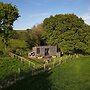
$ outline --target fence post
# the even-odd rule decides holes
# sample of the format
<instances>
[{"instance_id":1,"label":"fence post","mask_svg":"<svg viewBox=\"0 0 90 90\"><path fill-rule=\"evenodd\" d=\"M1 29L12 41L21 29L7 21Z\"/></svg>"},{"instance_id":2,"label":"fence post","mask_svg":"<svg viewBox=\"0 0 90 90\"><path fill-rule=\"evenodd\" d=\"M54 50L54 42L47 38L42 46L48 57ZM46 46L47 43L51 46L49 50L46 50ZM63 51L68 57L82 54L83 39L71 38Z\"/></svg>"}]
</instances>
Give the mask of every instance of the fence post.
<instances>
[{"instance_id":1,"label":"fence post","mask_svg":"<svg viewBox=\"0 0 90 90\"><path fill-rule=\"evenodd\" d=\"M29 62L29 67L30 65L30 60Z\"/></svg>"},{"instance_id":2,"label":"fence post","mask_svg":"<svg viewBox=\"0 0 90 90\"><path fill-rule=\"evenodd\" d=\"M32 69L32 77L34 74L35 68L35 64Z\"/></svg>"},{"instance_id":3,"label":"fence post","mask_svg":"<svg viewBox=\"0 0 90 90\"><path fill-rule=\"evenodd\" d=\"M53 68L54 68L55 60L54 58L53 64Z\"/></svg>"},{"instance_id":4,"label":"fence post","mask_svg":"<svg viewBox=\"0 0 90 90\"><path fill-rule=\"evenodd\" d=\"M16 78L17 75L15 73L15 79L14 80L16 84L17 76Z\"/></svg>"},{"instance_id":5,"label":"fence post","mask_svg":"<svg viewBox=\"0 0 90 90\"><path fill-rule=\"evenodd\" d=\"M46 68L46 64L44 64L44 72Z\"/></svg>"},{"instance_id":6,"label":"fence post","mask_svg":"<svg viewBox=\"0 0 90 90\"><path fill-rule=\"evenodd\" d=\"M78 54L76 54L76 58L78 58Z\"/></svg>"},{"instance_id":7,"label":"fence post","mask_svg":"<svg viewBox=\"0 0 90 90\"><path fill-rule=\"evenodd\" d=\"M61 64L63 64L63 60L61 60Z\"/></svg>"},{"instance_id":8,"label":"fence post","mask_svg":"<svg viewBox=\"0 0 90 90\"><path fill-rule=\"evenodd\" d=\"M34 70L35 68L35 63L34 65Z\"/></svg>"},{"instance_id":9,"label":"fence post","mask_svg":"<svg viewBox=\"0 0 90 90\"><path fill-rule=\"evenodd\" d=\"M21 63L22 61L22 56L21 58Z\"/></svg>"},{"instance_id":10,"label":"fence post","mask_svg":"<svg viewBox=\"0 0 90 90\"><path fill-rule=\"evenodd\" d=\"M59 60L59 64L61 64L61 60Z\"/></svg>"},{"instance_id":11,"label":"fence post","mask_svg":"<svg viewBox=\"0 0 90 90\"><path fill-rule=\"evenodd\" d=\"M35 64L34 64L32 72L32 75L36 74L35 73Z\"/></svg>"},{"instance_id":12,"label":"fence post","mask_svg":"<svg viewBox=\"0 0 90 90\"><path fill-rule=\"evenodd\" d=\"M18 68L18 74L20 74L20 68Z\"/></svg>"}]
</instances>

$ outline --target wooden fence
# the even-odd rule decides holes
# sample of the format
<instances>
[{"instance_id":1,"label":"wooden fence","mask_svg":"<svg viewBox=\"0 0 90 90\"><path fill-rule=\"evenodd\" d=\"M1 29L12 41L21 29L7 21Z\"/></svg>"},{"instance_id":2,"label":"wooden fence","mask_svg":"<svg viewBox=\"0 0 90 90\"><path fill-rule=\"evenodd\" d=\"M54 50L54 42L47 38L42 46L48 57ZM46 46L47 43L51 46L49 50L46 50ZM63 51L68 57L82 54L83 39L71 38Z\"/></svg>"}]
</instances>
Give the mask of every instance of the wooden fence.
<instances>
[{"instance_id":1,"label":"wooden fence","mask_svg":"<svg viewBox=\"0 0 90 90\"><path fill-rule=\"evenodd\" d=\"M76 58L80 57L81 56L77 54L63 57L61 57L57 60L53 59L52 61L48 63L44 63L41 67L36 68L36 67L35 63L32 62L25 58L12 53L9 53L9 54L12 58L16 58L16 59L21 61L22 62L28 62L29 66L32 66L33 67L31 71L31 75L30 73L31 76L36 75L42 72L44 72L48 70L50 70L57 66L65 63L73 60ZM6 81L5 84L1 85L0 84L0 89L5 88L15 83L17 82L15 81L21 80L25 78L25 76L15 77L17 76L13 77L12 81L10 80ZM21 72L19 67L18 70L19 75Z\"/></svg>"},{"instance_id":2,"label":"wooden fence","mask_svg":"<svg viewBox=\"0 0 90 90\"><path fill-rule=\"evenodd\" d=\"M58 58L60 59L55 60L54 58L53 61L46 63L45 63L41 66L40 67L36 67L35 63L34 63L27 59L18 55L12 53L8 54L13 58L15 58L21 61L21 62L25 61L23 62L28 62L29 66L32 66L32 75L35 75L41 72L43 72L47 70L49 70L53 68L54 68L54 67L67 62L74 60L74 58L76 58L80 57L80 54L70 55L66 56L68 55Z\"/></svg>"},{"instance_id":3,"label":"wooden fence","mask_svg":"<svg viewBox=\"0 0 90 90\"><path fill-rule=\"evenodd\" d=\"M8 54L13 58L17 58L16 59L21 61L22 62L28 62L29 66L33 66L34 69L35 67L35 63L34 63L27 59L18 55L11 53Z\"/></svg>"}]
</instances>

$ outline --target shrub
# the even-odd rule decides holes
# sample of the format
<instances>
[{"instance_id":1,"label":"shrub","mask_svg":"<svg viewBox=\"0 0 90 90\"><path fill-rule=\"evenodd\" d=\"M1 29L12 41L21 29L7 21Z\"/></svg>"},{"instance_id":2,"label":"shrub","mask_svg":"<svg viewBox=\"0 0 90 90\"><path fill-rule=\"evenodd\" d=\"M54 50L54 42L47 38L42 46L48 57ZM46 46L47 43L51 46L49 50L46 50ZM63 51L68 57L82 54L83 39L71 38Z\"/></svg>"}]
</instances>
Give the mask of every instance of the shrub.
<instances>
[{"instance_id":1,"label":"shrub","mask_svg":"<svg viewBox=\"0 0 90 90\"><path fill-rule=\"evenodd\" d=\"M0 51L0 56L3 56L4 54L4 53L1 49Z\"/></svg>"}]
</instances>

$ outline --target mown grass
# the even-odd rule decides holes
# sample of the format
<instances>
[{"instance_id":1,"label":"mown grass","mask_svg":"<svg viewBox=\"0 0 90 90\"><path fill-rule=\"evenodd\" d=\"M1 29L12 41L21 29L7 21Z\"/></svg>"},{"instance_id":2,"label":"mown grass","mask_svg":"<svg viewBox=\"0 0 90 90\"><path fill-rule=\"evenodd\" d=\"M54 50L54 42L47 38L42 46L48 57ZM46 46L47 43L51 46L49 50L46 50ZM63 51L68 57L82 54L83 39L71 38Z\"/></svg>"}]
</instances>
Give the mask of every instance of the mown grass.
<instances>
[{"instance_id":1,"label":"mown grass","mask_svg":"<svg viewBox=\"0 0 90 90\"><path fill-rule=\"evenodd\" d=\"M53 82L52 88L55 88L57 90L89 90L90 88L90 76L89 78L90 74L90 56L86 56L88 57L82 57L72 61L64 64L59 67L55 68L53 71L53 73L50 77L52 84Z\"/></svg>"},{"instance_id":2,"label":"mown grass","mask_svg":"<svg viewBox=\"0 0 90 90\"><path fill-rule=\"evenodd\" d=\"M90 90L90 56L84 56L86 57L81 57L74 60L70 62L65 63L59 66L58 66L52 70L48 72L41 73L35 76L26 77L24 80L20 81L19 81L15 84L5 89L6 90Z\"/></svg>"}]
</instances>

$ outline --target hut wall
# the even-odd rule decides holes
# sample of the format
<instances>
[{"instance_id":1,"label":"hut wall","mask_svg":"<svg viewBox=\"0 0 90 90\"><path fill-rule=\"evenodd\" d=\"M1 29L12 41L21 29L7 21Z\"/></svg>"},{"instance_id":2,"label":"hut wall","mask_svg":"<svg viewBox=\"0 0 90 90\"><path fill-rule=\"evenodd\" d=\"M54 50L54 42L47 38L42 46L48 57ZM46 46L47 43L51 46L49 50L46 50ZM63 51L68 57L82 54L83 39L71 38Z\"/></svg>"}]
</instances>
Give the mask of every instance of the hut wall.
<instances>
[{"instance_id":1,"label":"hut wall","mask_svg":"<svg viewBox=\"0 0 90 90\"><path fill-rule=\"evenodd\" d=\"M44 56L45 56L45 49L48 48L49 48L49 52L48 50L49 56L57 55L57 47L55 46L38 46L36 47L34 47L33 50L35 52L35 56L39 55ZM37 52L37 48L41 49L40 50L40 53L38 54Z\"/></svg>"}]
</instances>

